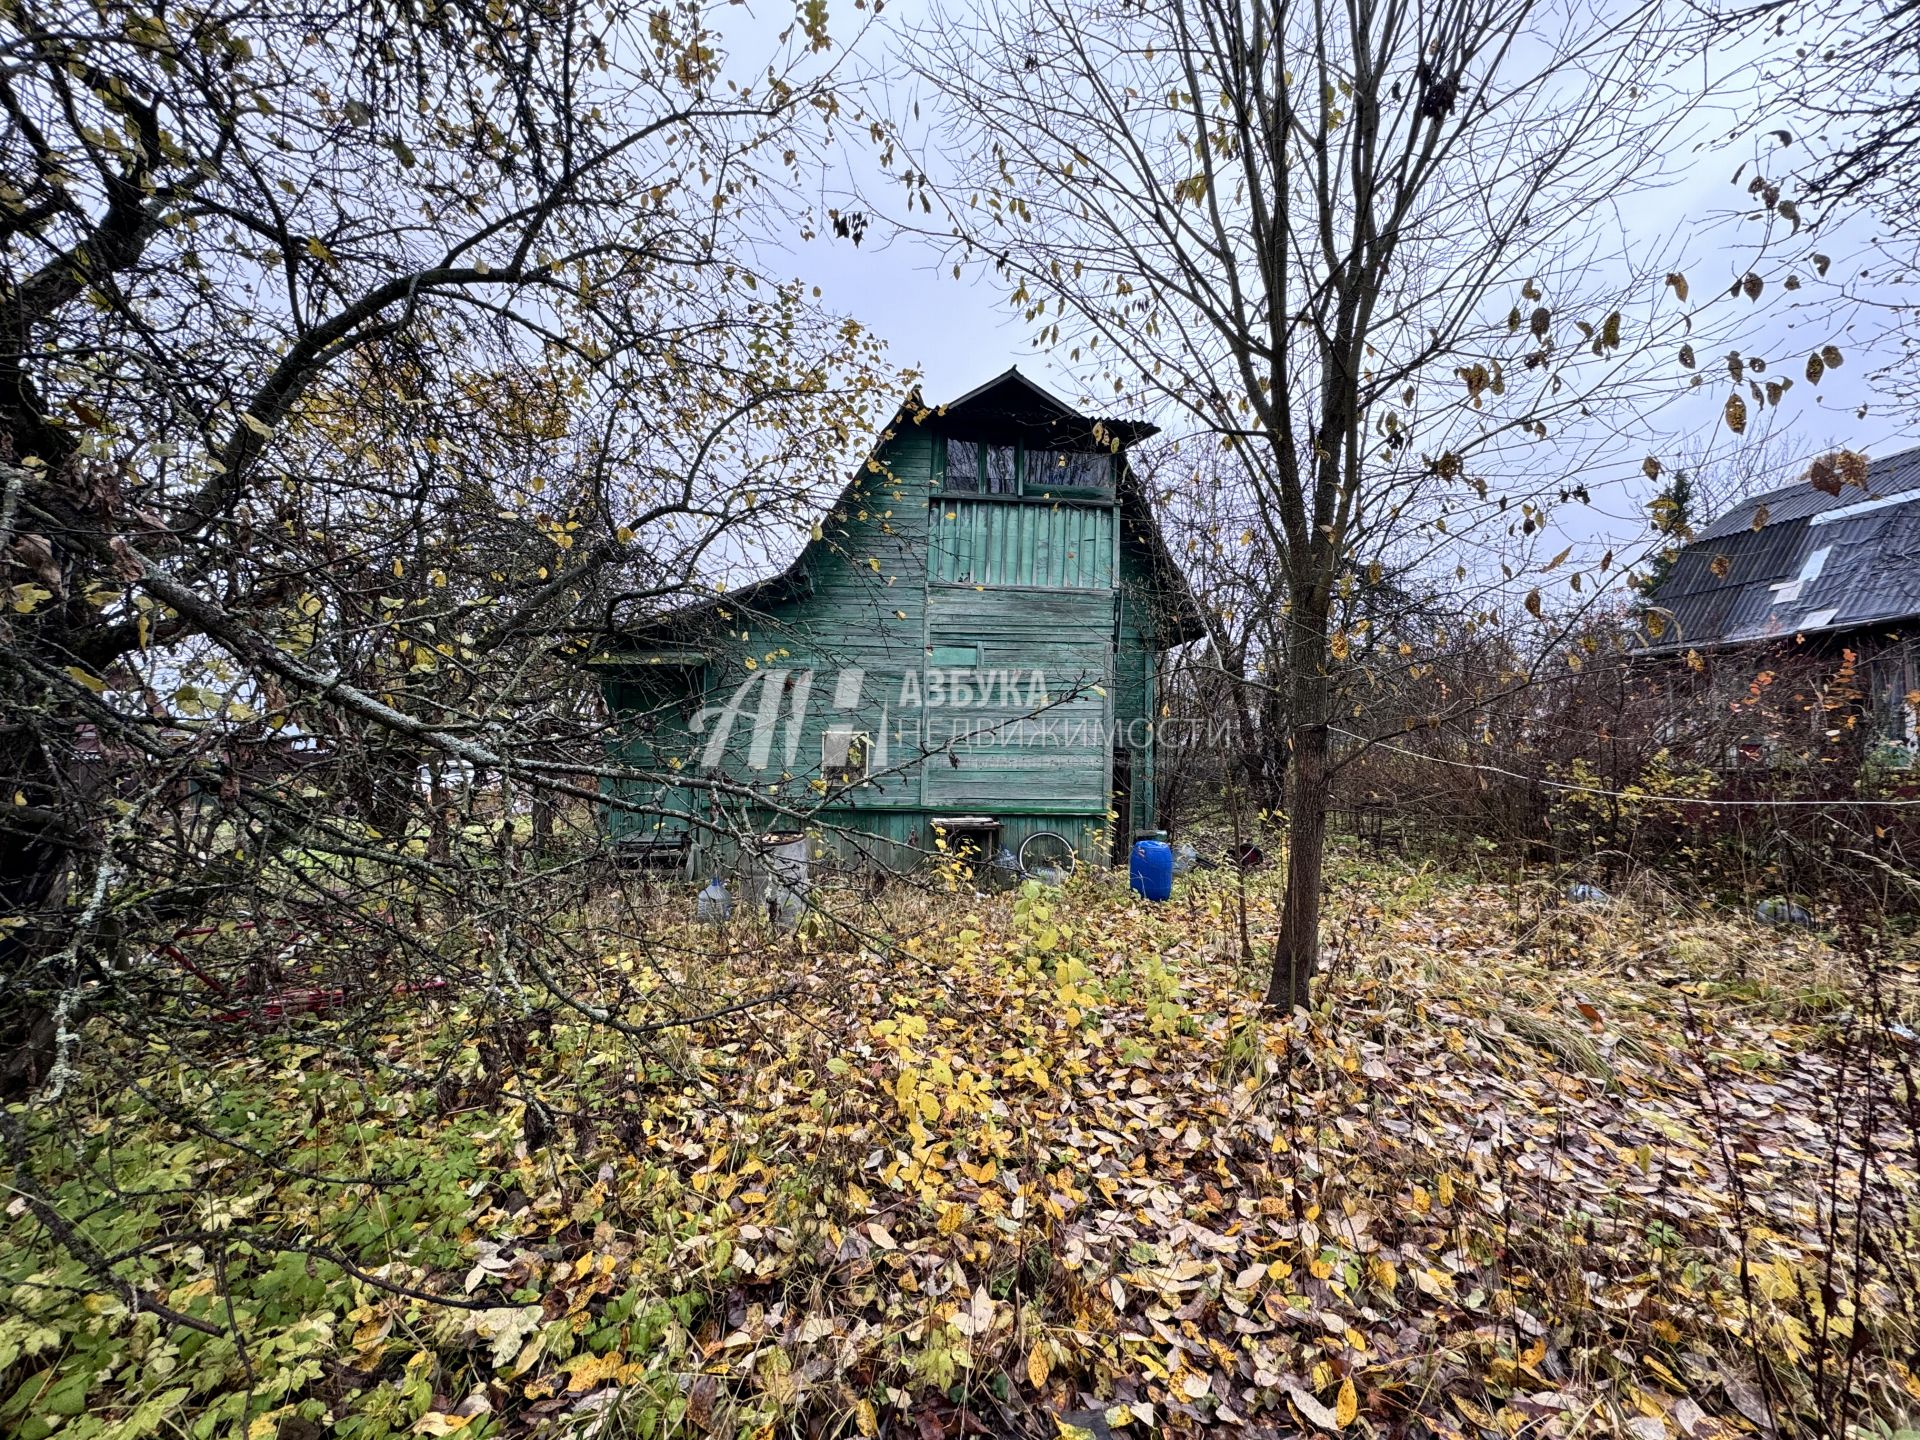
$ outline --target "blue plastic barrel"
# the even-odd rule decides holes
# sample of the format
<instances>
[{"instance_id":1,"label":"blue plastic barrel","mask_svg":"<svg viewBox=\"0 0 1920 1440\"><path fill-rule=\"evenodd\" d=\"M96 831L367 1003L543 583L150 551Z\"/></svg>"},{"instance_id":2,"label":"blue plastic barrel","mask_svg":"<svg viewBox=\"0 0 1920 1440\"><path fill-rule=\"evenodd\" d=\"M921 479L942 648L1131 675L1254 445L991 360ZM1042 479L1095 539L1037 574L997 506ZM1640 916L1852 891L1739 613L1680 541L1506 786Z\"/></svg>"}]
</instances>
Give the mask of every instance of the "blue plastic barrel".
<instances>
[{"instance_id":1,"label":"blue plastic barrel","mask_svg":"<svg viewBox=\"0 0 1920 1440\"><path fill-rule=\"evenodd\" d=\"M1163 902L1169 899L1172 887L1174 860L1172 849L1165 841L1156 839L1141 839L1134 844L1130 855L1129 880L1131 889L1150 901Z\"/></svg>"}]
</instances>

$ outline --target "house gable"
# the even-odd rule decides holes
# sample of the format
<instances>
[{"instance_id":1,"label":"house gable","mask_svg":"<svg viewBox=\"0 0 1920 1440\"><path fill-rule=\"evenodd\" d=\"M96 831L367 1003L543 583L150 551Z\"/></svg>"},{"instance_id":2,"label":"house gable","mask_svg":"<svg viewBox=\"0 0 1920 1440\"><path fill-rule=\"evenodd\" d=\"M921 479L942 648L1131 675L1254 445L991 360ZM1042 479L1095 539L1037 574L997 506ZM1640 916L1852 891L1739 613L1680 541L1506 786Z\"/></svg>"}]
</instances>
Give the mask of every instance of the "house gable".
<instances>
[{"instance_id":1,"label":"house gable","mask_svg":"<svg viewBox=\"0 0 1920 1440\"><path fill-rule=\"evenodd\" d=\"M1156 651L1197 631L1199 614L1124 463L1124 444L1152 427L1081 417L1013 371L947 407L929 408L910 398L791 566L766 580L609 639L605 687L620 730L619 754L639 768L728 777L736 795L751 786L774 824L782 807L917 849L930 846L937 817L965 813L999 817L1011 842L1025 830L1057 827L1087 849L1107 827L1115 769L1125 774L1132 802L1120 825L1151 822L1153 671ZM1011 485L994 491L979 483L987 445L1007 447ZM669 826L715 802L701 794L664 804L642 827ZM972 466L971 483L953 484L956 455ZM658 676L661 657L679 657L664 683ZM616 836L629 822L609 815Z\"/></svg>"}]
</instances>

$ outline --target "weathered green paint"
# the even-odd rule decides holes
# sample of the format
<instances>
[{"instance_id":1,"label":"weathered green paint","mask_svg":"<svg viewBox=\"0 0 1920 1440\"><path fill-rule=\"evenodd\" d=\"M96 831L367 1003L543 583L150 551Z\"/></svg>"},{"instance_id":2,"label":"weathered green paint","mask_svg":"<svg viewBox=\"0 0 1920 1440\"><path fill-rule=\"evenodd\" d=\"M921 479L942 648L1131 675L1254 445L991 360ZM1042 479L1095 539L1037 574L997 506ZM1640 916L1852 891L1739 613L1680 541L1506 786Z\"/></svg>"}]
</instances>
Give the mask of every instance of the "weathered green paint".
<instances>
[{"instance_id":1,"label":"weathered green paint","mask_svg":"<svg viewBox=\"0 0 1920 1440\"><path fill-rule=\"evenodd\" d=\"M1032 588L1113 589L1116 562L1116 505L1102 502L1040 501L998 497L990 499L935 498L930 507L931 578L932 582Z\"/></svg>"},{"instance_id":2,"label":"weathered green paint","mask_svg":"<svg viewBox=\"0 0 1920 1440\"><path fill-rule=\"evenodd\" d=\"M608 808L608 828L617 842L695 830L698 869L727 864L731 845L714 830L744 834L794 823L779 808L807 812L822 854L897 867L933 847L938 817L983 814L999 821L1009 847L1041 828L1061 832L1092 862L1108 858L1116 744L1126 749L1133 804L1116 822L1126 831L1152 824L1154 678L1159 651L1196 633L1195 611L1121 457L1117 495L964 496L945 490L944 441L1016 423L1055 437L1092 425L1012 372L943 412L906 406L793 566L774 579L609 640L602 671L618 759L666 779L621 784L619 796L659 814ZM826 767L849 749L832 731L865 737L868 778L843 788ZM706 777L733 789L724 797L673 781L675 776Z\"/></svg>"}]
</instances>

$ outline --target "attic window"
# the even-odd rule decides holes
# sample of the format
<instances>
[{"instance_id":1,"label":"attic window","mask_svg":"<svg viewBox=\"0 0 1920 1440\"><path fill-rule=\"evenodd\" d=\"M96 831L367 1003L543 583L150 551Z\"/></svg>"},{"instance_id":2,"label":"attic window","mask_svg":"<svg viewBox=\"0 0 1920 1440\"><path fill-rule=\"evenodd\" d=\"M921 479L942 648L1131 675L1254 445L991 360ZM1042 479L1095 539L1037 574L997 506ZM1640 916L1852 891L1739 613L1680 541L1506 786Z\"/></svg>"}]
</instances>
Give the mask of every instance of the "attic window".
<instances>
[{"instance_id":1,"label":"attic window","mask_svg":"<svg viewBox=\"0 0 1920 1440\"><path fill-rule=\"evenodd\" d=\"M1051 450L1028 451L1025 481L1027 493L1045 493L1051 491L1105 491L1111 488L1112 460L1110 454Z\"/></svg>"},{"instance_id":2,"label":"attic window","mask_svg":"<svg viewBox=\"0 0 1920 1440\"><path fill-rule=\"evenodd\" d=\"M944 488L949 493L998 495L1002 496L1089 493L1112 495L1115 459L1110 452L1026 448L1022 445L989 443L972 440L950 439L945 441Z\"/></svg>"}]
</instances>

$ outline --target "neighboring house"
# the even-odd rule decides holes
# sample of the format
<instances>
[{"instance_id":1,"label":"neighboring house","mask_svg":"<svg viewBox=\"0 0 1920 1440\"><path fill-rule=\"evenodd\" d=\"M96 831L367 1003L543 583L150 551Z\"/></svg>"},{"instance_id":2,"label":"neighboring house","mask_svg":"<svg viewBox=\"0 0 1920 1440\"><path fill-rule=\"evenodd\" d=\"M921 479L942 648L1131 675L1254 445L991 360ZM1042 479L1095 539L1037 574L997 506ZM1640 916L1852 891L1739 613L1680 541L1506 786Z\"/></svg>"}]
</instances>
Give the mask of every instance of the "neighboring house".
<instances>
[{"instance_id":1,"label":"neighboring house","mask_svg":"<svg viewBox=\"0 0 1920 1440\"><path fill-rule=\"evenodd\" d=\"M1847 484L1834 496L1804 480L1743 502L1705 527L1681 553L1650 599L1648 653L1723 655L1711 668L1742 686L1769 664L1794 656L1829 668L1850 664L1868 733L1886 759L1906 759L1920 740L1920 447L1871 463L1864 488Z\"/></svg>"},{"instance_id":2,"label":"neighboring house","mask_svg":"<svg viewBox=\"0 0 1920 1440\"><path fill-rule=\"evenodd\" d=\"M1103 864L1153 817L1157 657L1202 633L1201 617L1127 462L1127 446L1155 432L1150 424L1083 416L1013 369L943 407L910 396L798 558L778 575L611 637L596 662L615 727L614 757L669 781L621 782L614 793L651 814L609 805L608 830L623 849L687 854L697 872L725 863L736 837L796 828L801 813L818 849L904 867L943 838L997 851L1042 830L1063 835L1083 859Z\"/></svg>"}]
</instances>

